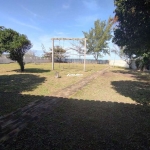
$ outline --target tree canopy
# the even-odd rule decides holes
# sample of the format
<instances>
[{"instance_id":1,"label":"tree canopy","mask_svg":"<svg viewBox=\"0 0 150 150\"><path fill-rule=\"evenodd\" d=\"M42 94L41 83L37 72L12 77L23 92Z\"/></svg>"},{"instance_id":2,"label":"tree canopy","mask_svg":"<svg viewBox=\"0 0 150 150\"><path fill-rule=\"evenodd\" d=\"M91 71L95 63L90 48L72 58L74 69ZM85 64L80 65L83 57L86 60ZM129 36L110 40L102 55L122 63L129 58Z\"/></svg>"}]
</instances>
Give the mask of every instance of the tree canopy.
<instances>
[{"instance_id":1,"label":"tree canopy","mask_svg":"<svg viewBox=\"0 0 150 150\"><path fill-rule=\"evenodd\" d=\"M18 62L20 66L21 71L24 71L24 67L23 58L24 55L32 46L31 42L28 40L27 36L23 34L19 34L19 33L11 29L7 29L3 27L1 28L0 29L0 54L2 54L4 52L8 52L9 54L9 58Z\"/></svg>"},{"instance_id":2,"label":"tree canopy","mask_svg":"<svg viewBox=\"0 0 150 150\"><path fill-rule=\"evenodd\" d=\"M109 18L109 20L107 22L105 21L96 20L94 23L94 28L90 28L92 29L88 31L90 32L83 32L83 33L85 37L86 39L87 37L87 52L88 54L92 54L97 62L98 58L103 56L103 54L109 54L108 46L108 42L111 38L112 37L111 32L111 30L113 19Z\"/></svg>"},{"instance_id":3,"label":"tree canopy","mask_svg":"<svg viewBox=\"0 0 150 150\"><path fill-rule=\"evenodd\" d=\"M59 62L63 61L61 60L67 57L66 54L66 50L59 46L55 46L54 49L54 58Z\"/></svg>"},{"instance_id":4,"label":"tree canopy","mask_svg":"<svg viewBox=\"0 0 150 150\"><path fill-rule=\"evenodd\" d=\"M116 30L115 28L113 42L119 46L124 47L124 52L130 56L134 54L137 56L140 56L144 54L144 53L148 53L150 50L150 1L148 0L114 0L116 8L114 12L115 12L115 16L117 16L118 20Z\"/></svg>"},{"instance_id":5,"label":"tree canopy","mask_svg":"<svg viewBox=\"0 0 150 150\"><path fill-rule=\"evenodd\" d=\"M62 59L66 59L64 58L68 57L65 49L60 46L54 46L54 57L56 61L61 62L62 62ZM45 49L44 45L42 44L44 54L43 57L51 59L52 55L52 50L50 47L50 52L47 52Z\"/></svg>"}]
</instances>

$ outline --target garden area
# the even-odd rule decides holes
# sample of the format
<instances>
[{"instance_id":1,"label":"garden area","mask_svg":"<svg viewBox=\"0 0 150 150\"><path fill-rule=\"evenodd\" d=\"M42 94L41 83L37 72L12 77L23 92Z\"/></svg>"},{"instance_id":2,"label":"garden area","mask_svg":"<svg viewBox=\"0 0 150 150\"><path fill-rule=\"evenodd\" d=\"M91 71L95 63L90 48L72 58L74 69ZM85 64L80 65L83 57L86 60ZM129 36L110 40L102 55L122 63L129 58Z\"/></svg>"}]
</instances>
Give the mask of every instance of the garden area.
<instances>
[{"instance_id":1,"label":"garden area","mask_svg":"<svg viewBox=\"0 0 150 150\"><path fill-rule=\"evenodd\" d=\"M51 64L26 64L25 72L19 72L17 63L11 64L0 64L0 108L2 129L1 148L4 149L107 149L124 149L124 147L130 149L148 149L150 144L150 125L150 110L149 106L150 100L150 76L149 72L144 72L134 71L127 69L111 67L106 64L87 64L85 73L83 70L83 64L71 64L69 69L69 64L63 63L59 64L55 63L55 71L50 71ZM83 74L80 76L68 76L68 74ZM60 74L60 78L55 77L56 70ZM13 132L5 132L13 129ZM56 95L60 92L61 96ZM68 95L62 95L68 92ZM6 115L5 119L1 118Z\"/></svg>"}]
</instances>

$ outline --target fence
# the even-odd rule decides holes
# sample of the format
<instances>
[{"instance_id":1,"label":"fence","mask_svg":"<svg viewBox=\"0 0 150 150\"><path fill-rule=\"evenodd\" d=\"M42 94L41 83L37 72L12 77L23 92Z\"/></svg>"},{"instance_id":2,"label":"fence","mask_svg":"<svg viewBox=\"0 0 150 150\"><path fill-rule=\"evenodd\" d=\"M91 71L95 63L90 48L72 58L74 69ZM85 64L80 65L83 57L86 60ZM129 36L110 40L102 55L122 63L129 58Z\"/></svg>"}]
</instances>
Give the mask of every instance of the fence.
<instances>
[{"instance_id":1,"label":"fence","mask_svg":"<svg viewBox=\"0 0 150 150\"><path fill-rule=\"evenodd\" d=\"M35 57L26 57L25 55L24 60L24 62L27 63L47 63L51 62L51 60L47 58L37 57L33 56ZM13 61L10 59L6 57L8 56L3 55L0 57L0 64L6 64L10 63L14 63L17 61Z\"/></svg>"},{"instance_id":2,"label":"fence","mask_svg":"<svg viewBox=\"0 0 150 150\"><path fill-rule=\"evenodd\" d=\"M97 64L95 63L102 64L107 64L110 62L107 60L98 60L98 61L91 59L86 59L86 64ZM69 63L84 63L84 60L82 59L65 59L64 62Z\"/></svg>"},{"instance_id":3,"label":"fence","mask_svg":"<svg viewBox=\"0 0 150 150\"><path fill-rule=\"evenodd\" d=\"M0 58L0 64L3 64L12 63L15 62L10 59L5 56L7 55L2 55Z\"/></svg>"},{"instance_id":4,"label":"fence","mask_svg":"<svg viewBox=\"0 0 150 150\"><path fill-rule=\"evenodd\" d=\"M24 56L24 62L27 63L50 63L51 61L51 59L39 57L34 56L30 57ZM91 59L86 59L86 64L92 64L96 63L101 64L107 64L110 62L107 60L100 60L96 61ZM13 61L5 56L6 55L2 55L0 58L0 64L2 64L13 63L17 61ZM64 61L62 62L71 63L84 63L84 60L82 59L65 59L61 61ZM56 63L56 60L55 61Z\"/></svg>"}]
</instances>

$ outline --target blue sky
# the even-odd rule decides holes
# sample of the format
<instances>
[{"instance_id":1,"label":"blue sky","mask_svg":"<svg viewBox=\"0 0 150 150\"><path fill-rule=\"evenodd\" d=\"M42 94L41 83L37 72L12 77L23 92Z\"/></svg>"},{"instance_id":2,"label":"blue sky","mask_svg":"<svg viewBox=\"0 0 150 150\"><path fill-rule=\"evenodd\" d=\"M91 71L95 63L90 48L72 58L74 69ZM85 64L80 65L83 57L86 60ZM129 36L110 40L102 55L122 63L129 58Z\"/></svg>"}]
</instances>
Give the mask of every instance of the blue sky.
<instances>
[{"instance_id":1,"label":"blue sky","mask_svg":"<svg viewBox=\"0 0 150 150\"><path fill-rule=\"evenodd\" d=\"M114 16L113 12L114 10L114 0L1 0L0 10L1 26L5 26L7 28L11 28L19 32L19 33L27 35L28 39L32 42L33 46L32 49L37 55L41 55L42 51L41 44L43 44L47 50L51 47L51 37L77 37L81 38L84 37L82 31L88 32L93 25L95 20L99 19L102 20L106 20L110 17ZM61 46L68 43L60 42ZM102 59L108 59L108 56ZM113 44L110 44L110 48L111 46ZM55 43L58 44L60 43Z\"/></svg>"}]
</instances>

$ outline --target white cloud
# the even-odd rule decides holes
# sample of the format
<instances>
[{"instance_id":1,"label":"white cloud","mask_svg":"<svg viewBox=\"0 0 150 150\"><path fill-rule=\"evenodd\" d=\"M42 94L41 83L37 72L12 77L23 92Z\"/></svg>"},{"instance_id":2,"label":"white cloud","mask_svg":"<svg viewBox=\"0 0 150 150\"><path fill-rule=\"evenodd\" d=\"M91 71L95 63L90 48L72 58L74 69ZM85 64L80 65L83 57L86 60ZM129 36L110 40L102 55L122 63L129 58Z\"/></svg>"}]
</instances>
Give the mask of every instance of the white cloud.
<instances>
[{"instance_id":1,"label":"white cloud","mask_svg":"<svg viewBox=\"0 0 150 150\"><path fill-rule=\"evenodd\" d=\"M54 33L50 35L43 35L36 39L38 40L34 41L36 40L31 40L33 45L32 49L35 50L37 50L39 52L43 52L42 49L42 44L43 44L47 52L48 51L50 50L48 49L52 47L52 42L51 38L62 37L67 38L69 33L60 32L54 31ZM56 45L65 46L65 48L68 44L68 42L56 40L54 43Z\"/></svg>"},{"instance_id":2,"label":"white cloud","mask_svg":"<svg viewBox=\"0 0 150 150\"><path fill-rule=\"evenodd\" d=\"M21 6L25 11L34 17L37 17L38 15L30 10L26 8L23 6Z\"/></svg>"},{"instance_id":3,"label":"white cloud","mask_svg":"<svg viewBox=\"0 0 150 150\"><path fill-rule=\"evenodd\" d=\"M31 28L39 31L42 31L42 29L38 28L38 27L27 24L19 21L13 18L9 18L9 20L17 24Z\"/></svg>"}]
</instances>

